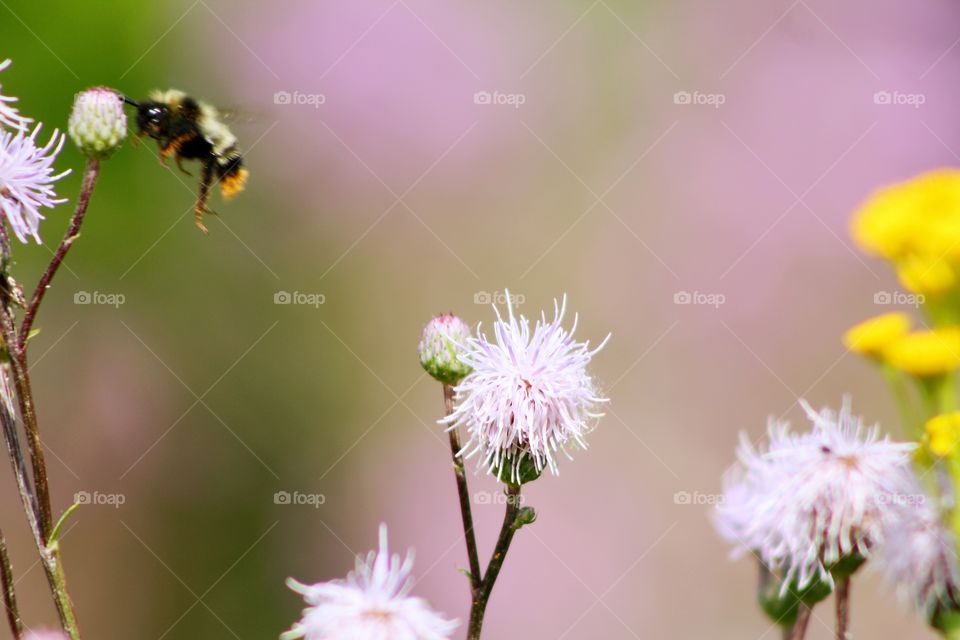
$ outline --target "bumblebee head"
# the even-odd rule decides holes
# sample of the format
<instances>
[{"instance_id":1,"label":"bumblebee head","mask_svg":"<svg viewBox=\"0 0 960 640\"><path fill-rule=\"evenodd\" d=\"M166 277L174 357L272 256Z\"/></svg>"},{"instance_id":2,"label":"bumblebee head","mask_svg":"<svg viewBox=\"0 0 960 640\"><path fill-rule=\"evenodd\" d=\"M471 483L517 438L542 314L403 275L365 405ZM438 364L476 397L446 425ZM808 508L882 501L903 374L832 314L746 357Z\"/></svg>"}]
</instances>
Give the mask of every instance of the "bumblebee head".
<instances>
[{"instance_id":1,"label":"bumblebee head","mask_svg":"<svg viewBox=\"0 0 960 640\"><path fill-rule=\"evenodd\" d=\"M137 104L137 111L136 122L138 133L147 135L153 138L157 138L161 136L168 126L169 116L169 107L163 103L152 101L144 101Z\"/></svg>"}]
</instances>

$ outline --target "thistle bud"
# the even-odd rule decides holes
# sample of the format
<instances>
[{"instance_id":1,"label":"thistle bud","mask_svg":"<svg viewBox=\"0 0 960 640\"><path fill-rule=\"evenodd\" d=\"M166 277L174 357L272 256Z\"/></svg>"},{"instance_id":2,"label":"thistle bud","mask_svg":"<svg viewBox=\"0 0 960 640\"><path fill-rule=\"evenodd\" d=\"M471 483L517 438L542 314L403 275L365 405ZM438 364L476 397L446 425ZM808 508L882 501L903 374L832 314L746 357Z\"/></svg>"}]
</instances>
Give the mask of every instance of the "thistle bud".
<instances>
[{"instance_id":1,"label":"thistle bud","mask_svg":"<svg viewBox=\"0 0 960 640\"><path fill-rule=\"evenodd\" d=\"M468 325L460 318L452 314L442 314L432 319L423 330L419 345L420 364L432 377L446 384L455 385L472 371L471 367L461 361L458 356L462 351L462 347L471 335Z\"/></svg>"},{"instance_id":2,"label":"thistle bud","mask_svg":"<svg viewBox=\"0 0 960 640\"><path fill-rule=\"evenodd\" d=\"M127 133L127 120L124 108L123 96L111 89L104 87L96 87L77 93L69 119L68 128L69 136L84 154L89 158L104 159L113 153L121 144Z\"/></svg>"}]
</instances>

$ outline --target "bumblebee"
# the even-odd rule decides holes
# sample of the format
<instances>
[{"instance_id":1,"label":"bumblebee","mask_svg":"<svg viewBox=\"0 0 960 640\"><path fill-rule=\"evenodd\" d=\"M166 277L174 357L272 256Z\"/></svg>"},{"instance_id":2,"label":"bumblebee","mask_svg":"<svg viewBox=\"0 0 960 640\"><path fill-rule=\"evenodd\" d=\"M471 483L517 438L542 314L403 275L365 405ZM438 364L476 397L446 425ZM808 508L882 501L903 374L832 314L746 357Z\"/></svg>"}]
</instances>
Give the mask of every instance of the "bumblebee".
<instances>
[{"instance_id":1,"label":"bumblebee","mask_svg":"<svg viewBox=\"0 0 960 640\"><path fill-rule=\"evenodd\" d=\"M207 206L211 188L219 183L223 199L229 200L244 190L249 172L243 167L243 157L237 146L237 138L224 123L221 114L217 109L178 90L152 91L146 100L138 101L125 97L125 102L136 108L136 140L146 136L158 141L160 162L165 166L168 159L173 155L178 168L187 175L191 175L182 165L183 160L200 160L201 174L198 194L194 209L196 225L204 234L208 231L203 222L203 214L214 214Z\"/></svg>"}]
</instances>

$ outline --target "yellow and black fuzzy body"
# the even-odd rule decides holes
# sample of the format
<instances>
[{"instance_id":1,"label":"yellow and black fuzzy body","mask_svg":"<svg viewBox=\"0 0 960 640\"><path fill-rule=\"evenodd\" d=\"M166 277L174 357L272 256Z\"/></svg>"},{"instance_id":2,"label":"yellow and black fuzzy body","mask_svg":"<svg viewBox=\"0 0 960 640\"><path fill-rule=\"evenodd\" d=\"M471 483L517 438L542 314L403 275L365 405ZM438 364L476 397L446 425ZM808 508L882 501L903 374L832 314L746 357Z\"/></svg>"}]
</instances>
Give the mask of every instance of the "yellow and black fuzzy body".
<instances>
[{"instance_id":1,"label":"yellow and black fuzzy body","mask_svg":"<svg viewBox=\"0 0 960 640\"><path fill-rule=\"evenodd\" d=\"M204 213L212 213L206 205L211 187L219 183L223 198L228 200L244 190L249 171L243 166L243 157L237 146L237 138L224 123L217 109L178 90L152 91L145 101L125 100L137 109L136 120L137 136L147 136L158 141L161 162L166 164L166 160L173 156L180 170L189 174L181 164L183 160L199 160L201 164L201 178L197 200L194 207L197 225L202 231L208 232L202 221Z\"/></svg>"}]
</instances>

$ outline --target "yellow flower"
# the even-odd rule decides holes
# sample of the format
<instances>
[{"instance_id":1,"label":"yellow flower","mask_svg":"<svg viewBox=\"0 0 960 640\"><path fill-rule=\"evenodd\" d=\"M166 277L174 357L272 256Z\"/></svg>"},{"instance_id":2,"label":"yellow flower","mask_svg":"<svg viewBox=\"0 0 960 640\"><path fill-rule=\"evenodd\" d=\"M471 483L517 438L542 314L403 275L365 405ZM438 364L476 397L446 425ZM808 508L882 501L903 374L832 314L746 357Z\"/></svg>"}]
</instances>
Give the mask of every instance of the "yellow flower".
<instances>
[{"instance_id":1,"label":"yellow flower","mask_svg":"<svg viewBox=\"0 0 960 640\"><path fill-rule=\"evenodd\" d=\"M954 412L936 416L927 421L925 428L928 439L929 448L936 456L945 457L953 453L960 442L960 412Z\"/></svg>"},{"instance_id":2,"label":"yellow flower","mask_svg":"<svg viewBox=\"0 0 960 640\"><path fill-rule=\"evenodd\" d=\"M911 326L911 321L908 315L902 312L889 312L874 317L860 323L849 329L843 336L843 341L846 347L852 351L865 355L879 358L886 347L908 334Z\"/></svg>"},{"instance_id":3,"label":"yellow flower","mask_svg":"<svg viewBox=\"0 0 960 640\"><path fill-rule=\"evenodd\" d=\"M943 258L950 264L960 260L960 169L941 169L923 174L907 181L878 190L869 198L854 215L851 222L851 232L854 239L865 251L893 260L912 255L921 257L929 263Z\"/></svg>"},{"instance_id":4,"label":"yellow flower","mask_svg":"<svg viewBox=\"0 0 960 640\"><path fill-rule=\"evenodd\" d=\"M907 334L896 340L883 349L882 356L889 364L910 374L920 377L931 377L948 373L960 367L960 327L952 326L920 331Z\"/></svg>"},{"instance_id":5,"label":"yellow flower","mask_svg":"<svg viewBox=\"0 0 960 640\"><path fill-rule=\"evenodd\" d=\"M897 274L902 285L909 290L916 293L934 296L947 292L955 285L957 280L955 272L946 261L944 257L939 257L932 260L923 258L916 255L911 255L897 262Z\"/></svg>"}]
</instances>

